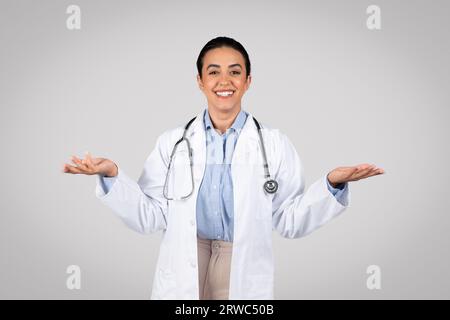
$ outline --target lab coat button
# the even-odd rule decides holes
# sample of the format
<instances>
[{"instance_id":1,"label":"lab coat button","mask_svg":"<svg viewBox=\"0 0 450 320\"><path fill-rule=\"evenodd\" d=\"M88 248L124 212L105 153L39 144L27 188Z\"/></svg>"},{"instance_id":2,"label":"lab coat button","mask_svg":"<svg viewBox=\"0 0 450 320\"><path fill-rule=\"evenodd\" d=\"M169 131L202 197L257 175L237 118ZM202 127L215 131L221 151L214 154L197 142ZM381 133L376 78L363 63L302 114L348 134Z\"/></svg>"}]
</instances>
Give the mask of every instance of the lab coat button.
<instances>
[{"instance_id":1,"label":"lab coat button","mask_svg":"<svg viewBox=\"0 0 450 320\"><path fill-rule=\"evenodd\" d=\"M190 220L190 223L193 227L195 224L194 220Z\"/></svg>"},{"instance_id":2,"label":"lab coat button","mask_svg":"<svg viewBox=\"0 0 450 320\"><path fill-rule=\"evenodd\" d=\"M196 266L197 265L193 262L191 262L191 267L195 268Z\"/></svg>"}]
</instances>

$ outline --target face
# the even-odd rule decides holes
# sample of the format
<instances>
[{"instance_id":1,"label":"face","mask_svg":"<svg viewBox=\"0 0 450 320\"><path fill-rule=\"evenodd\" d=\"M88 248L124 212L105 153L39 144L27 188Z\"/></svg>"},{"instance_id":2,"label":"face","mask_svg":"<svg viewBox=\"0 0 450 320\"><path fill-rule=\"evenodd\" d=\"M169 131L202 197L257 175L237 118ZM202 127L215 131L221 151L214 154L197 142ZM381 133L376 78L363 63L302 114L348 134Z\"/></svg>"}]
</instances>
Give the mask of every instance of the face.
<instances>
[{"instance_id":1,"label":"face","mask_svg":"<svg viewBox=\"0 0 450 320\"><path fill-rule=\"evenodd\" d=\"M208 108L224 112L232 112L241 108L241 101L242 97L250 85L251 80L251 76L246 77L245 61L241 53L234 49L225 47L209 50L205 55L203 61L202 77L197 75L198 85L207 98L208 104Z\"/></svg>"}]
</instances>

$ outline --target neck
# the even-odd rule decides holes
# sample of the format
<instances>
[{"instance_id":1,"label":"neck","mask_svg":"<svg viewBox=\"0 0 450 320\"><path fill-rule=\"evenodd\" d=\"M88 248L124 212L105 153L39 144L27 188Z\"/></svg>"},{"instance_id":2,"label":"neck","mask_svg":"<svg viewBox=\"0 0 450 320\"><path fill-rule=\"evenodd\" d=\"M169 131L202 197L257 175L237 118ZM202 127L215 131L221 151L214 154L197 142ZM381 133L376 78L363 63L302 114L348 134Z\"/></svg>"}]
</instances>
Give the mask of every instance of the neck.
<instances>
[{"instance_id":1,"label":"neck","mask_svg":"<svg viewBox=\"0 0 450 320\"><path fill-rule=\"evenodd\" d=\"M218 110L214 108L208 108L209 115L212 123L215 129L219 130L222 134L225 133L228 128L230 128L239 113L241 109L240 106L238 108L234 108L231 110L226 111Z\"/></svg>"}]
</instances>

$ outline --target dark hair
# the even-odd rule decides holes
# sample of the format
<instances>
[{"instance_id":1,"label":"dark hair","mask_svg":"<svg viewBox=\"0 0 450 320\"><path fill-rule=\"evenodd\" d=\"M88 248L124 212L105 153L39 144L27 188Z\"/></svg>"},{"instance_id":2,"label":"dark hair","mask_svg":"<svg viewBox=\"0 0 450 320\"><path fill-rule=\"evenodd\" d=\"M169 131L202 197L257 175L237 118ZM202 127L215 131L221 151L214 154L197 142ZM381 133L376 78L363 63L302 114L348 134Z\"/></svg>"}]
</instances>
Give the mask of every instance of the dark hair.
<instances>
[{"instance_id":1,"label":"dark hair","mask_svg":"<svg viewBox=\"0 0 450 320\"><path fill-rule=\"evenodd\" d=\"M243 46L237 41L231 38L227 37L216 37L208 42L201 50L196 63L199 76L202 77L203 60L206 53L213 49L224 47L228 47L236 50L240 52L244 58L246 71L246 77L250 76L251 66L249 57L247 52Z\"/></svg>"}]
</instances>

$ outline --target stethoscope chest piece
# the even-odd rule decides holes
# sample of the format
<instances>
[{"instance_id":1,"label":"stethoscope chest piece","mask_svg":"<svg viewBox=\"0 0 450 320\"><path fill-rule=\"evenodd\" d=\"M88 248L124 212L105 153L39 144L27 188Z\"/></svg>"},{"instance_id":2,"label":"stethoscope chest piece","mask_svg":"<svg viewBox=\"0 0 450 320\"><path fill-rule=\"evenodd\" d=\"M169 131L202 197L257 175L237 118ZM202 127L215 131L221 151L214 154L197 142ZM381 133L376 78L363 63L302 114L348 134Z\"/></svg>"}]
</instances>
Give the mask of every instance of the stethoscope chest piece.
<instances>
[{"instance_id":1,"label":"stethoscope chest piece","mask_svg":"<svg viewBox=\"0 0 450 320\"><path fill-rule=\"evenodd\" d=\"M278 188L278 183L274 180L273 179L266 181L264 184L264 188L267 193L271 194L276 193L276 192Z\"/></svg>"}]
</instances>

